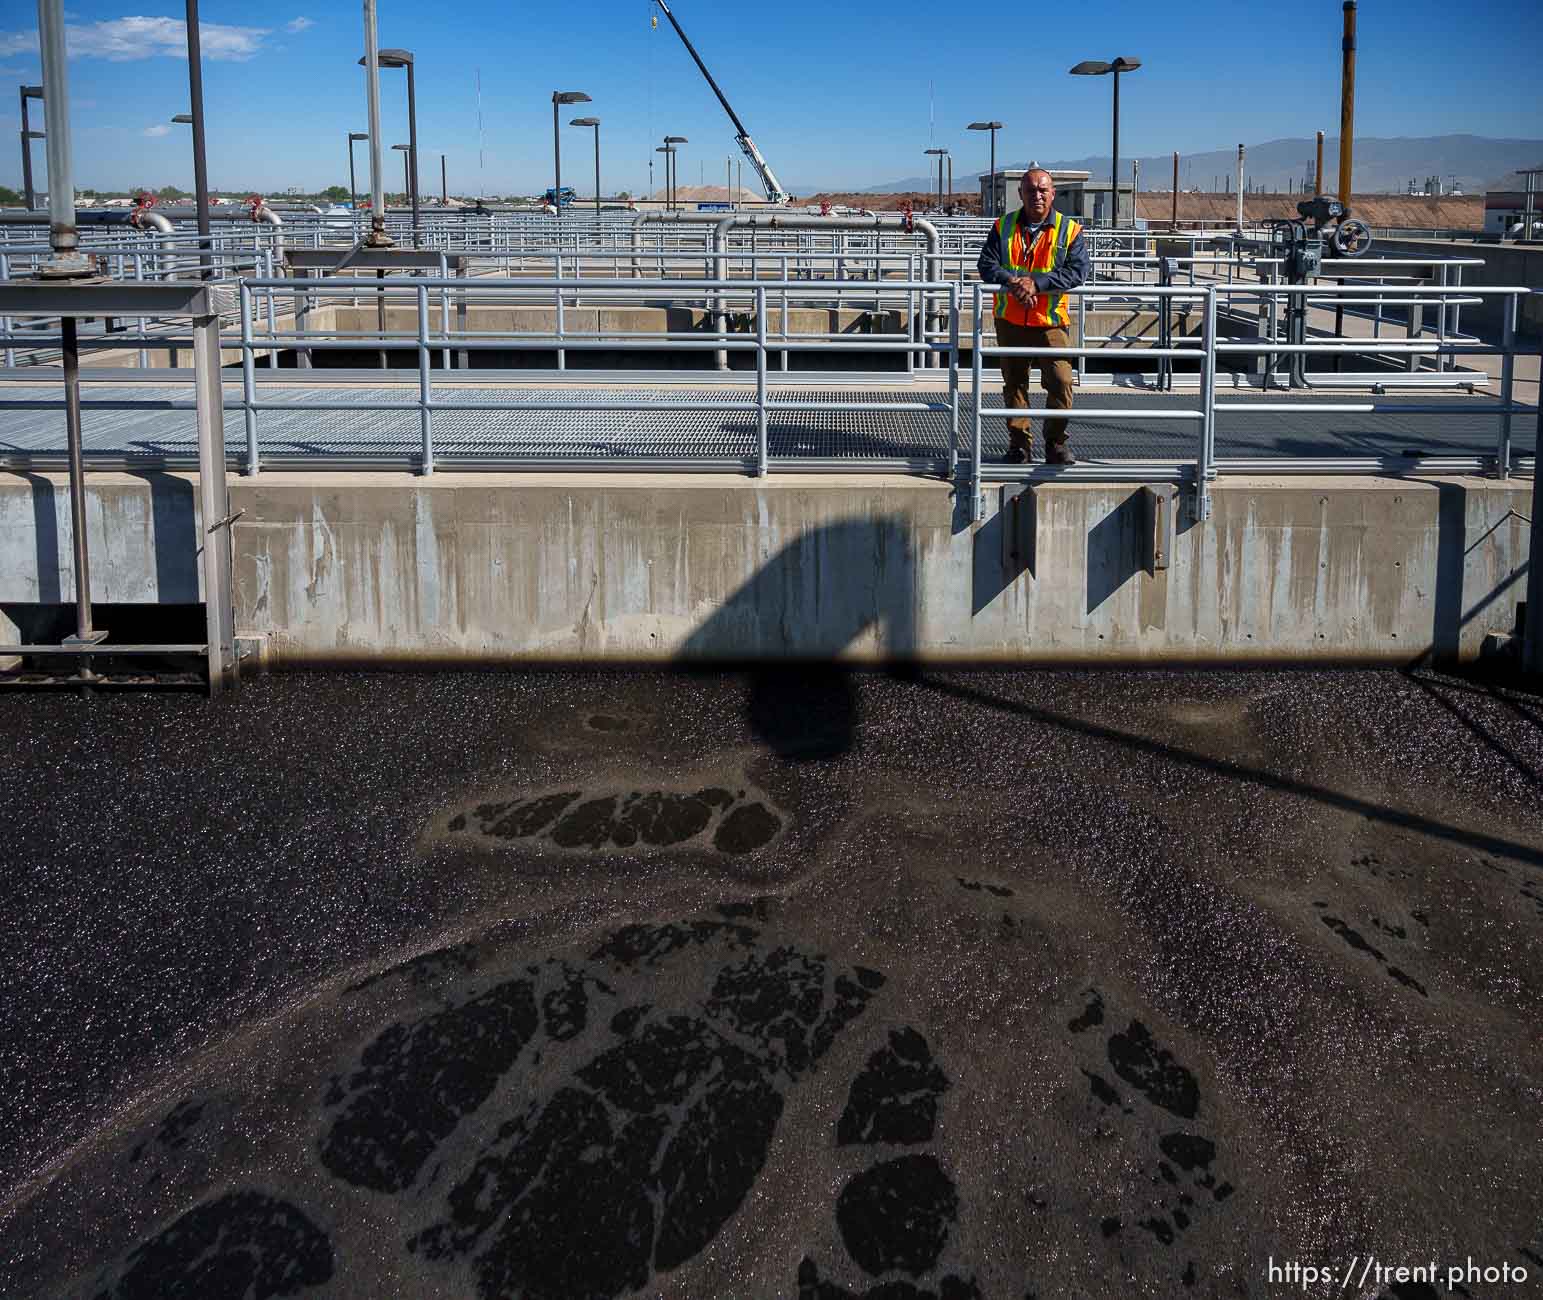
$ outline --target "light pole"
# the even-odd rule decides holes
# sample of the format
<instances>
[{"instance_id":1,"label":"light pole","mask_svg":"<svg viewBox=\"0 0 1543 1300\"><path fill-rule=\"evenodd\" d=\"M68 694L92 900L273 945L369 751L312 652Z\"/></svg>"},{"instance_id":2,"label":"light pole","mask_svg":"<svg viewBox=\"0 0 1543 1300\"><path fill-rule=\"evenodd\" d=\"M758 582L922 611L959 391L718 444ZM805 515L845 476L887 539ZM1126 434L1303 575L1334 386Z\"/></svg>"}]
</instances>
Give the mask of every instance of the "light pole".
<instances>
[{"instance_id":1,"label":"light pole","mask_svg":"<svg viewBox=\"0 0 1543 1300\"><path fill-rule=\"evenodd\" d=\"M559 128L558 110L559 106L592 101L587 93L576 91L552 91L553 119L554 165L555 179L553 193L553 203L560 217L562 209L562 197Z\"/></svg>"},{"instance_id":2,"label":"light pole","mask_svg":"<svg viewBox=\"0 0 1543 1300\"><path fill-rule=\"evenodd\" d=\"M677 206L676 191L678 180L678 171L675 158L677 151L673 146L689 142L686 137L674 135L668 135L664 137L664 144L671 147L667 156L667 164L670 204L672 210Z\"/></svg>"},{"instance_id":3,"label":"light pole","mask_svg":"<svg viewBox=\"0 0 1543 1300\"><path fill-rule=\"evenodd\" d=\"M595 208L596 216L600 216L601 206L599 144L599 131L600 119L593 117L581 117L570 120L570 125L582 127L594 127L595 185Z\"/></svg>"},{"instance_id":4,"label":"light pole","mask_svg":"<svg viewBox=\"0 0 1543 1300\"><path fill-rule=\"evenodd\" d=\"M674 147L670 145L662 145L655 148L657 152L665 155L665 170L666 210L673 210L671 194L671 158L675 151Z\"/></svg>"},{"instance_id":5,"label":"light pole","mask_svg":"<svg viewBox=\"0 0 1543 1300\"><path fill-rule=\"evenodd\" d=\"M943 158L948 150L941 148L931 148L924 151L927 155L935 156L937 160L937 190L939 206L941 207L941 199L943 168Z\"/></svg>"},{"instance_id":6,"label":"light pole","mask_svg":"<svg viewBox=\"0 0 1543 1300\"><path fill-rule=\"evenodd\" d=\"M990 211L983 215L997 216L997 210L995 180L996 173L995 164L995 133L1004 126L999 120L972 122L967 129L990 132L990 183L988 192L990 196Z\"/></svg>"},{"instance_id":7,"label":"light pole","mask_svg":"<svg viewBox=\"0 0 1543 1300\"><path fill-rule=\"evenodd\" d=\"M390 147L397 151L402 151L404 155L404 195L410 199L412 198L412 189L410 171L410 157L412 149L410 144L395 144Z\"/></svg>"},{"instance_id":8,"label":"light pole","mask_svg":"<svg viewBox=\"0 0 1543 1300\"><path fill-rule=\"evenodd\" d=\"M1069 70L1072 75L1098 75L1113 74L1113 109L1111 178L1112 200L1112 224L1118 228L1120 219L1118 198L1119 178L1119 80L1121 72L1131 72L1141 67L1141 60L1133 58L1119 57L1111 62L1083 61Z\"/></svg>"},{"instance_id":9,"label":"light pole","mask_svg":"<svg viewBox=\"0 0 1543 1300\"><path fill-rule=\"evenodd\" d=\"M414 248L420 245L420 234L415 93L414 55L405 49L389 48L378 50L377 59L380 67L405 68L407 75L409 126L409 143L406 147L410 158L410 183L408 187L412 211L412 227ZM361 66L366 66L366 60L362 57L359 61Z\"/></svg>"},{"instance_id":10,"label":"light pole","mask_svg":"<svg viewBox=\"0 0 1543 1300\"><path fill-rule=\"evenodd\" d=\"M36 139L47 139L44 132L31 130L28 115L28 101L33 98L43 101L43 86L20 86L21 131L20 135L26 208L30 211L35 208L35 195L31 161L30 141Z\"/></svg>"},{"instance_id":11,"label":"light pole","mask_svg":"<svg viewBox=\"0 0 1543 1300\"><path fill-rule=\"evenodd\" d=\"M355 167L354 143L361 141L367 141L369 137L367 132L348 132L348 147L350 178L351 211L357 209L357 191Z\"/></svg>"}]
</instances>

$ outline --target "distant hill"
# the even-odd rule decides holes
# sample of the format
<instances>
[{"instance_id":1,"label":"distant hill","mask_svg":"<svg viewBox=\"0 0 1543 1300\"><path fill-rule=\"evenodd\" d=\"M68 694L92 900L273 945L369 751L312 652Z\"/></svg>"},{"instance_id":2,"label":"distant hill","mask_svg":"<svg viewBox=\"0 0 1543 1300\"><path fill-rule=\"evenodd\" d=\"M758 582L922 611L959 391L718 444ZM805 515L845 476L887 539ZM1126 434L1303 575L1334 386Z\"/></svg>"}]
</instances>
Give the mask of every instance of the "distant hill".
<instances>
[{"instance_id":1,"label":"distant hill","mask_svg":"<svg viewBox=\"0 0 1543 1300\"><path fill-rule=\"evenodd\" d=\"M1506 178L1520 168L1543 165L1543 140L1495 139L1466 134L1423 138L1357 138L1354 151L1353 188L1358 193L1407 193L1411 178L1420 189L1428 176L1439 176L1447 186L1455 174L1458 187L1469 193L1505 187ZM1287 191L1311 174L1317 144L1310 138L1276 140L1246 147L1245 174L1248 185ZM1236 170L1236 145L1199 154L1180 154L1180 188L1220 192ZM1172 154L1139 157L1142 190L1171 187ZM1110 164L1109 154L1075 159L1036 158L1031 161L1048 168L1086 171L1107 180ZM868 194L931 188L928 176L912 176L869 188ZM1325 138L1325 172L1332 188L1338 172L1338 136ZM955 169L954 190L978 189L978 173L961 174ZM1002 161L999 169L1027 167L1030 160ZM1130 159L1121 155L1122 180L1130 177Z\"/></svg>"}]
</instances>

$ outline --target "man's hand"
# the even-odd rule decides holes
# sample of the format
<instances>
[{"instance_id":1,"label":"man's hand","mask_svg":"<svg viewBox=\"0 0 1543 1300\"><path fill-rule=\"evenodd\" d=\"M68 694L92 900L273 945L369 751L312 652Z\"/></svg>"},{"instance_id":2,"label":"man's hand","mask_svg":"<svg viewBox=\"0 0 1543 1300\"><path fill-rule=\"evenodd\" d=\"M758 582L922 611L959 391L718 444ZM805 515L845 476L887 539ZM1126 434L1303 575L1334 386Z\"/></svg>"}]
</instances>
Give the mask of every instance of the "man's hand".
<instances>
[{"instance_id":1,"label":"man's hand","mask_svg":"<svg viewBox=\"0 0 1543 1300\"><path fill-rule=\"evenodd\" d=\"M1013 298L1026 308L1032 308L1034 300L1038 293L1036 286L1030 277L1014 277L1010 282L1008 288Z\"/></svg>"}]
</instances>

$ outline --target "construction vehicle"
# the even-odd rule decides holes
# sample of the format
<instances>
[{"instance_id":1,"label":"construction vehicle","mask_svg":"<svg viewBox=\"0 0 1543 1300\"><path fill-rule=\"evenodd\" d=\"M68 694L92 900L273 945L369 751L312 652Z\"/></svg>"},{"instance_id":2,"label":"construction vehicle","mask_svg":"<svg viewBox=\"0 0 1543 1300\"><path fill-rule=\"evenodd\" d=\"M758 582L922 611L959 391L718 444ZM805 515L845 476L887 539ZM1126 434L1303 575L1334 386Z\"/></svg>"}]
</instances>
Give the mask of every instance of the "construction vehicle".
<instances>
[{"instance_id":1,"label":"construction vehicle","mask_svg":"<svg viewBox=\"0 0 1543 1300\"><path fill-rule=\"evenodd\" d=\"M549 186L544 192L542 202L548 206L565 208L570 206L576 201L576 192L573 187L563 186L560 192Z\"/></svg>"},{"instance_id":2,"label":"construction vehicle","mask_svg":"<svg viewBox=\"0 0 1543 1300\"><path fill-rule=\"evenodd\" d=\"M790 196L783 188L770 167L747 132L742 122L731 106L672 12L666 0L654 0L669 20L686 48L733 123L737 132L736 141L759 177L769 202L776 204L785 204Z\"/></svg>"}]
</instances>

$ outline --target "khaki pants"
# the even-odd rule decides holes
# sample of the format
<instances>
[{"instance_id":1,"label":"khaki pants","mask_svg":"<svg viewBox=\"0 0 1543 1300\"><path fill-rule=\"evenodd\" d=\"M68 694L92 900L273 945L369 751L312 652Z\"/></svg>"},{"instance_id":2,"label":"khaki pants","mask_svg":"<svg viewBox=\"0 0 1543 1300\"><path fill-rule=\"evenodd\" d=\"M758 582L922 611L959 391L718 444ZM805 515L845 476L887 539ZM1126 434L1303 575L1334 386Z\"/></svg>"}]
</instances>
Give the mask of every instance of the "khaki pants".
<instances>
[{"instance_id":1,"label":"khaki pants","mask_svg":"<svg viewBox=\"0 0 1543 1300\"><path fill-rule=\"evenodd\" d=\"M1037 366L1047 397L1047 409L1072 409L1074 374L1069 358L1059 357L1001 356L999 360L1004 383L1003 393L1005 405L1010 408L1027 408L1030 404L1030 372ZM1043 347L1066 348L1072 346L1067 328L1025 326L997 318L995 322L997 344L1009 347ZM1010 418L1007 422L1010 446L1030 446L1032 427L1028 418ZM1044 433L1047 443L1058 443L1066 439L1066 419L1045 419Z\"/></svg>"}]
</instances>

